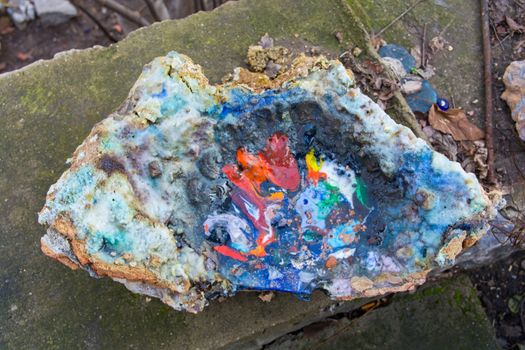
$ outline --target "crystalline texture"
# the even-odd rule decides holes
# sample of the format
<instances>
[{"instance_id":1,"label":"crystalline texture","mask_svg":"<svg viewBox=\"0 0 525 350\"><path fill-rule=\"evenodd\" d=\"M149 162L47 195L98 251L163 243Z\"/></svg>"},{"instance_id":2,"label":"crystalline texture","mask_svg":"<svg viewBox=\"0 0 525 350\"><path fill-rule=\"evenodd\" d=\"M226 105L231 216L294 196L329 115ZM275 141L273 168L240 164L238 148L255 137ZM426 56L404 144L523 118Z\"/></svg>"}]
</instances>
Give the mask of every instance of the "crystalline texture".
<instances>
[{"instance_id":1,"label":"crystalline texture","mask_svg":"<svg viewBox=\"0 0 525 350\"><path fill-rule=\"evenodd\" d=\"M199 312L211 298L244 290L274 290L306 295L319 288L327 290L333 299L350 299L408 290L424 282L431 269L449 266L464 247L472 246L485 232L487 220L493 216L493 206L474 176L436 152L404 126L398 125L355 87L352 73L338 61L300 56L291 68L273 80L237 68L233 82L211 87L199 67L187 57L173 52L148 64L121 109L98 124L73 155L70 169L51 188L38 221L49 228L42 240L43 252L73 268L79 267L97 276L108 276L137 292L158 297L176 309Z\"/></svg>"}]
</instances>

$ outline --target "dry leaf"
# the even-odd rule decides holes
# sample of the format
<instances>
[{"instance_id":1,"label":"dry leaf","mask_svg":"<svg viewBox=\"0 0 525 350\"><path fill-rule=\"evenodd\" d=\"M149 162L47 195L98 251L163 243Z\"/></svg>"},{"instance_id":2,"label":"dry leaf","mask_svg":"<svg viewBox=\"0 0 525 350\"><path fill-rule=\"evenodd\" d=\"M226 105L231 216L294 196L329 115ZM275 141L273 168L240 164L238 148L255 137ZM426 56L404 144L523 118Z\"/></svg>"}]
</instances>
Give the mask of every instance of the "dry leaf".
<instances>
[{"instance_id":1,"label":"dry leaf","mask_svg":"<svg viewBox=\"0 0 525 350\"><path fill-rule=\"evenodd\" d=\"M21 61L27 61L30 57L31 56L27 53L22 52L18 52L16 55L17 59Z\"/></svg>"},{"instance_id":2,"label":"dry leaf","mask_svg":"<svg viewBox=\"0 0 525 350\"><path fill-rule=\"evenodd\" d=\"M525 32L525 26L519 24L509 16L505 16L506 23L507 23L510 29L514 32L518 32L522 33Z\"/></svg>"},{"instance_id":3,"label":"dry leaf","mask_svg":"<svg viewBox=\"0 0 525 350\"><path fill-rule=\"evenodd\" d=\"M334 34L336 38L339 43L339 44L343 44L344 40L344 36L342 32L338 31L336 32L334 33L336 34Z\"/></svg>"},{"instance_id":4,"label":"dry leaf","mask_svg":"<svg viewBox=\"0 0 525 350\"><path fill-rule=\"evenodd\" d=\"M118 23L114 24L113 27L114 31L118 33L122 33L123 30L121 25Z\"/></svg>"},{"instance_id":5,"label":"dry leaf","mask_svg":"<svg viewBox=\"0 0 525 350\"><path fill-rule=\"evenodd\" d=\"M429 112L428 120L431 126L435 129L444 133L449 134L457 141L461 141L468 140L472 141L476 140L480 140L484 138L484 132L474 124L469 121L464 111L459 109L451 109L445 112L438 109L436 105L433 105Z\"/></svg>"},{"instance_id":6,"label":"dry leaf","mask_svg":"<svg viewBox=\"0 0 525 350\"><path fill-rule=\"evenodd\" d=\"M370 40L370 43L375 50L378 51L381 47L386 45L386 41L379 37L373 36L372 37Z\"/></svg>"},{"instance_id":7,"label":"dry leaf","mask_svg":"<svg viewBox=\"0 0 525 350\"><path fill-rule=\"evenodd\" d=\"M446 41L443 37L439 36L435 37L430 40L429 46L433 54L444 49L447 42Z\"/></svg>"},{"instance_id":8,"label":"dry leaf","mask_svg":"<svg viewBox=\"0 0 525 350\"><path fill-rule=\"evenodd\" d=\"M257 44L266 49L274 47L274 39L270 37L268 33L265 33L260 39L259 43Z\"/></svg>"}]
</instances>

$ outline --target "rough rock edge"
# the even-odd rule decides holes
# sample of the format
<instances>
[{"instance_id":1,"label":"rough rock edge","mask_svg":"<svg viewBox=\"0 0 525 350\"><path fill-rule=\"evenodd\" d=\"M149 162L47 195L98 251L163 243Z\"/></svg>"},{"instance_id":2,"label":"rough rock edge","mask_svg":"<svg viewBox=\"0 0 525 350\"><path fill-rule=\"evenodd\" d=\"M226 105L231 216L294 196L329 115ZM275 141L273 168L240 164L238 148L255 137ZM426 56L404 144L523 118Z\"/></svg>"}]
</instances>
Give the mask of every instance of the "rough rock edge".
<instances>
[{"instance_id":1,"label":"rough rock edge","mask_svg":"<svg viewBox=\"0 0 525 350\"><path fill-rule=\"evenodd\" d=\"M199 312L208 304L203 293L197 295L179 293L177 287L158 280L153 273L142 267L117 266L99 261L92 261L85 251L82 241L76 239L76 229L67 216L59 215L50 225L46 235L41 238L41 250L47 255L73 269L82 268L95 277L107 276L118 282L123 283L129 290L161 299L165 303L180 311L182 303L186 311ZM250 72L242 68L236 68L232 81L216 86L218 91L225 87L242 86L254 92L260 92L266 89L275 89L302 77L306 77L313 70L326 69L330 62L322 56L316 57L308 57L301 55L295 60L290 69L271 81L263 74ZM400 277L385 273L377 276L373 281L366 277L354 276L348 283L361 295L351 297L343 296L331 296L337 300L349 300L364 297L372 297L394 292L402 292L412 290L426 281L426 277L433 268ZM444 243L435 260L437 266L449 265L463 249L473 245L485 234L487 226L474 233L450 228ZM73 154L71 166L61 178L84 163L89 163L98 157L99 134L104 132L103 120L94 127L89 135ZM195 64L187 56L181 55L189 63L188 70L177 72L182 76L187 75L197 79L200 86L207 86L208 82L199 65ZM135 106L134 96L142 77L139 77L127 98L118 110L108 117L117 117L120 113L133 111ZM494 216L495 201L482 191L488 205L487 209L475 217L471 217L469 221L483 221ZM411 139L417 138L409 128L403 126L399 133L404 133ZM52 185L48 193L47 202L53 199L56 185ZM348 77L353 78L353 73L347 69ZM190 286L186 286L185 292L190 291ZM40 213L46 211L45 206ZM78 157L81 152L83 157Z\"/></svg>"}]
</instances>

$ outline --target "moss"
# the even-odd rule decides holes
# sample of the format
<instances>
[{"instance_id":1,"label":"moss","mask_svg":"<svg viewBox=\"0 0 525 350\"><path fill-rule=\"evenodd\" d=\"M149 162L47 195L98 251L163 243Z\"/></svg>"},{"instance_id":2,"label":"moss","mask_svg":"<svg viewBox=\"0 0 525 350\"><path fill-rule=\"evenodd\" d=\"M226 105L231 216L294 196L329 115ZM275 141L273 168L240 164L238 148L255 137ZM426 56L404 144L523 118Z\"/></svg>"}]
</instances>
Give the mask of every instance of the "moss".
<instances>
[{"instance_id":1,"label":"moss","mask_svg":"<svg viewBox=\"0 0 525 350\"><path fill-rule=\"evenodd\" d=\"M0 168L0 228L4 244L0 247L1 285L0 311L4 316L0 322L0 344L8 348L111 348L116 346L142 348L210 348L223 346L240 338L251 337L264 330L285 328L292 324L318 315L319 310L335 305L319 293L308 304L288 295L279 295L269 304L261 303L255 294L241 294L223 303L213 303L206 313L197 316L174 312L157 301L146 302L144 297L137 297L120 285L107 279L95 280L82 272L73 272L43 256L39 249L39 240L44 231L36 222L36 214L42 207L47 190L66 168L65 161L90 131L94 124L116 109L125 98L145 63L174 49L189 55L202 65L214 82L243 62L248 45L253 44L266 32L278 39L296 38L325 48L336 54L343 50L332 33L342 31L345 37L363 41L362 34L342 1L290 0L242 1L228 3L212 13L201 13L179 21L165 21L131 33L125 40L106 48L96 48L60 54L55 60L39 62L22 70L0 76L0 151L2 164ZM16 311L9 311L12 305L18 306Z\"/></svg>"}]
</instances>

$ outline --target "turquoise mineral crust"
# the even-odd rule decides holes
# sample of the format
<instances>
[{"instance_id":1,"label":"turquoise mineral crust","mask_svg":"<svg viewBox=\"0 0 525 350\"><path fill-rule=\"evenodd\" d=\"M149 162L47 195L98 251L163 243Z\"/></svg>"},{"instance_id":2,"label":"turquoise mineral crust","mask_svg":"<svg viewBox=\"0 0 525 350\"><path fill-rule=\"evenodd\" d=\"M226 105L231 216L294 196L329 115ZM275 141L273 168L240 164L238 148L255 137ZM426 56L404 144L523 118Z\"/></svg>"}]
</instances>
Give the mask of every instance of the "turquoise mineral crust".
<instances>
[{"instance_id":1,"label":"turquoise mineral crust","mask_svg":"<svg viewBox=\"0 0 525 350\"><path fill-rule=\"evenodd\" d=\"M148 64L119 111L97 124L72 157L71 166L51 188L38 220L49 228L42 241L43 252L73 268L83 268L94 276L109 276L134 291L159 298L176 309L198 313L215 296L227 296L241 290L276 290L306 296L316 289L325 289L332 298L349 299L409 290L424 282L429 271L453 265L455 257L485 234L488 220L494 216L494 206L473 174L466 173L459 164L434 151L407 128L394 122L381 108L356 88L352 74L340 62L318 57L299 56L289 70L274 80L237 68L232 81L216 86L210 85L199 67L186 56L173 52Z\"/></svg>"}]
</instances>

